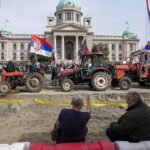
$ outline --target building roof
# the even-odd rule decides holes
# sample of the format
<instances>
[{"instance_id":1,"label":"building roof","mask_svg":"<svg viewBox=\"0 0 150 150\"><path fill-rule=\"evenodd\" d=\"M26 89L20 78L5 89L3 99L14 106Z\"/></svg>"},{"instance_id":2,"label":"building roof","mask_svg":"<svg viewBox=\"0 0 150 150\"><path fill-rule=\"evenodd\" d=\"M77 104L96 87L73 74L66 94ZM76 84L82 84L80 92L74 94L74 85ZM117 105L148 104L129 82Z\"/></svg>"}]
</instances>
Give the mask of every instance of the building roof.
<instances>
[{"instance_id":1,"label":"building roof","mask_svg":"<svg viewBox=\"0 0 150 150\"><path fill-rule=\"evenodd\" d=\"M127 29L123 32L123 36L128 38L132 38L137 36L136 35L134 32L130 31L129 27L127 27Z\"/></svg>"},{"instance_id":2,"label":"building roof","mask_svg":"<svg viewBox=\"0 0 150 150\"><path fill-rule=\"evenodd\" d=\"M60 0L60 1L56 9L57 9L57 11L65 8L69 9L67 8L74 9L81 10L81 8L77 2L76 0Z\"/></svg>"},{"instance_id":3,"label":"building roof","mask_svg":"<svg viewBox=\"0 0 150 150\"><path fill-rule=\"evenodd\" d=\"M1 34L10 35L11 33L11 32L6 26L0 29Z\"/></svg>"}]
</instances>

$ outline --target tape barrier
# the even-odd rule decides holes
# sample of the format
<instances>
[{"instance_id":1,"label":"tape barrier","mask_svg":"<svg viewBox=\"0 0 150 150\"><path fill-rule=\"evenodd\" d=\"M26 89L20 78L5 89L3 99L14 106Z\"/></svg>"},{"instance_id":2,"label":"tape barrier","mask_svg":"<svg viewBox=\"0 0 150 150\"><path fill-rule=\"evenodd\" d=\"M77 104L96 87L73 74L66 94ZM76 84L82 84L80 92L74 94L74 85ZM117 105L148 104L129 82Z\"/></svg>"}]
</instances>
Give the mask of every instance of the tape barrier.
<instances>
[{"instance_id":1,"label":"tape barrier","mask_svg":"<svg viewBox=\"0 0 150 150\"><path fill-rule=\"evenodd\" d=\"M56 101L54 100L0 100L0 103L12 104L26 102L31 102L36 104L47 105L55 105L66 106L70 106L70 101L65 101L67 100L63 101L63 100L61 101L60 99L59 103L56 99ZM91 105L95 107L110 106L118 106L118 107L122 106L123 107L128 105L126 103L116 102L92 102Z\"/></svg>"}]
</instances>

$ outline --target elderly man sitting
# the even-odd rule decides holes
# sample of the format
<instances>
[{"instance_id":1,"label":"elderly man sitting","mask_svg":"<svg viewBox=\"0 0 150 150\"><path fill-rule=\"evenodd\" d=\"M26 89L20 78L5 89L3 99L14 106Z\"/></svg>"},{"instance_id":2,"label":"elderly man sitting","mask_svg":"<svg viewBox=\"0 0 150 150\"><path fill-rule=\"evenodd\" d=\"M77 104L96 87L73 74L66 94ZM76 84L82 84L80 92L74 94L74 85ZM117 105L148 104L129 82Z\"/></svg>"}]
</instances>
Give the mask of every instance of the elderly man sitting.
<instances>
[{"instance_id":1,"label":"elderly man sitting","mask_svg":"<svg viewBox=\"0 0 150 150\"><path fill-rule=\"evenodd\" d=\"M75 142L81 142L85 141L85 137L87 132L87 128L86 125L89 119L90 119L91 107L90 98L88 95L87 99L87 103L86 112L81 112L81 108L83 107L83 99L79 96L74 96L71 101L72 109L63 109L60 113L58 119L56 123L57 127L59 124L60 131L56 140L57 143Z\"/></svg>"},{"instance_id":2,"label":"elderly man sitting","mask_svg":"<svg viewBox=\"0 0 150 150\"><path fill-rule=\"evenodd\" d=\"M112 142L117 141L127 141L132 142L147 141L149 140L150 142L150 109L147 104L145 104L142 100L140 96L137 92L129 92L126 97L126 101L128 105L127 112L123 115L121 116L117 122L113 122L111 123L109 128L106 131L107 136L109 137Z\"/></svg>"}]
</instances>

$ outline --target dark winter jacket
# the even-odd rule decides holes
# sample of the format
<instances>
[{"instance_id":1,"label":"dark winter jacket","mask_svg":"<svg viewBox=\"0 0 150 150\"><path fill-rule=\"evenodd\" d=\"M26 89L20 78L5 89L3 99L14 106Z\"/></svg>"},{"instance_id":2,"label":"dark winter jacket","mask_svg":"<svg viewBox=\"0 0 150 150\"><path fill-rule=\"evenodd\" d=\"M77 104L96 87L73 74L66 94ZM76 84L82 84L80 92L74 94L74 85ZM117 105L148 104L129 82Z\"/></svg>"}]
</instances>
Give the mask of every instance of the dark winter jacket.
<instances>
[{"instance_id":1,"label":"dark winter jacket","mask_svg":"<svg viewBox=\"0 0 150 150\"><path fill-rule=\"evenodd\" d=\"M110 125L110 127L112 130L113 131L120 135L129 137L130 138L134 140L141 141L146 140L150 140L150 109L145 103L141 102L140 102L128 108L126 113L120 117L117 123L113 122Z\"/></svg>"}]
</instances>

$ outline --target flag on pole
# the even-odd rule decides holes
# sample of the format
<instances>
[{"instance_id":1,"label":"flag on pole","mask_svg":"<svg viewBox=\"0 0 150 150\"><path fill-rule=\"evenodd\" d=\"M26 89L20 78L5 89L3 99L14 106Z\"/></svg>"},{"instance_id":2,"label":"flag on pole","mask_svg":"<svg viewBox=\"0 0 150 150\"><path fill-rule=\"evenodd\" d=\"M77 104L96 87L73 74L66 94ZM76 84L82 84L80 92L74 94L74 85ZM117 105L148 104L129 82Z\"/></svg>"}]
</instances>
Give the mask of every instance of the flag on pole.
<instances>
[{"instance_id":1,"label":"flag on pole","mask_svg":"<svg viewBox=\"0 0 150 150\"><path fill-rule=\"evenodd\" d=\"M2 40L2 33L0 31L0 40Z\"/></svg>"},{"instance_id":2,"label":"flag on pole","mask_svg":"<svg viewBox=\"0 0 150 150\"><path fill-rule=\"evenodd\" d=\"M148 16L150 21L150 0L146 0L147 8Z\"/></svg>"},{"instance_id":3,"label":"flag on pole","mask_svg":"<svg viewBox=\"0 0 150 150\"><path fill-rule=\"evenodd\" d=\"M83 53L87 53L88 51L88 49L86 39L85 39L82 44L81 47L81 48L78 53L79 56L81 57Z\"/></svg>"},{"instance_id":4,"label":"flag on pole","mask_svg":"<svg viewBox=\"0 0 150 150\"><path fill-rule=\"evenodd\" d=\"M31 48L30 52L33 53L49 57L53 56L52 55L52 46L53 48L52 44L49 43L43 39L37 36L33 35L32 34Z\"/></svg>"},{"instance_id":5,"label":"flag on pole","mask_svg":"<svg viewBox=\"0 0 150 150\"><path fill-rule=\"evenodd\" d=\"M150 42L149 40L147 44L146 44L144 49L146 50L150 50Z\"/></svg>"},{"instance_id":6,"label":"flag on pole","mask_svg":"<svg viewBox=\"0 0 150 150\"><path fill-rule=\"evenodd\" d=\"M86 39L85 39L81 47L82 52L84 53L88 51L88 49Z\"/></svg>"}]
</instances>

